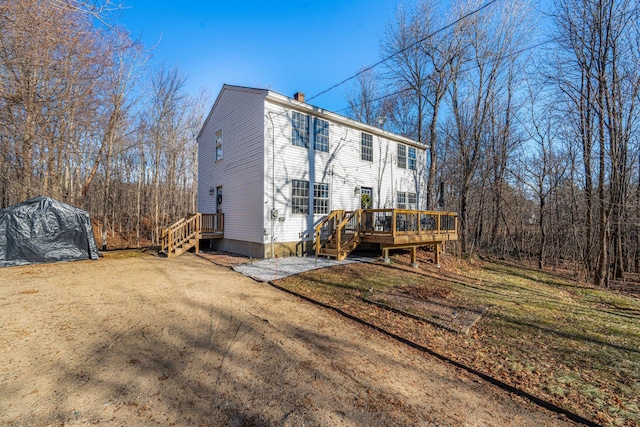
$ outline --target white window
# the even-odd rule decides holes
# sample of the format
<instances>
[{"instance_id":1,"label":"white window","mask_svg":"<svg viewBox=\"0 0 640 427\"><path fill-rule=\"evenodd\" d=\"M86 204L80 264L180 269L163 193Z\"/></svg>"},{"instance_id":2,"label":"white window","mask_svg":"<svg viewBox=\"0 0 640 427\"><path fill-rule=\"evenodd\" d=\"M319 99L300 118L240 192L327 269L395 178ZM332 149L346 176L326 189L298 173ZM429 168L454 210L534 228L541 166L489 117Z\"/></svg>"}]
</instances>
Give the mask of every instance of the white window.
<instances>
[{"instance_id":1,"label":"white window","mask_svg":"<svg viewBox=\"0 0 640 427\"><path fill-rule=\"evenodd\" d=\"M397 166L400 168L406 169L407 167L407 149L406 145L398 143L397 146Z\"/></svg>"},{"instance_id":2,"label":"white window","mask_svg":"<svg viewBox=\"0 0 640 427\"><path fill-rule=\"evenodd\" d=\"M217 161L222 159L223 157L223 139L222 130L219 130L215 135L215 160Z\"/></svg>"},{"instance_id":3,"label":"white window","mask_svg":"<svg viewBox=\"0 0 640 427\"><path fill-rule=\"evenodd\" d=\"M292 214L307 214L309 211L309 182L300 180L292 180L291 185L291 198Z\"/></svg>"},{"instance_id":4,"label":"white window","mask_svg":"<svg viewBox=\"0 0 640 427\"><path fill-rule=\"evenodd\" d=\"M300 147L309 148L309 116L304 114L299 113L294 111L292 114L292 145L298 146Z\"/></svg>"},{"instance_id":5,"label":"white window","mask_svg":"<svg viewBox=\"0 0 640 427\"><path fill-rule=\"evenodd\" d=\"M373 147L372 136L371 134L361 133L361 160L372 162L373 160Z\"/></svg>"},{"instance_id":6,"label":"white window","mask_svg":"<svg viewBox=\"0 0 640 427\"><path fill-rule=\"evenodd\" d=\"M318 151L329 152L329 123L326 121L315 117L314 122L314 149Z\"/></svg>"},{"instance_id":7,"label":"white window","mask_svg":"<svg viewBox=\"0 0 640 427\"><path fill-rule=\"evenodd\" d=\"M408 147L408 169L412 170L416 170L416 160L417 162L416 153L416 148L414 147Z\"/></svg>"},{"instance_id":8,"label":"white window","mask_svg":"<svg viewBox=\"0 0 640 427\"><path fill-rule=\"evenodd\" d=\"M325 183L314 183L314 214L329 214L329 184Z\"/></svg>"},{"instance_id":9,"label":"white window","mask_svg":"<svg viewBox=\"0 0 640 427\"><path fill-rule=\"evenodd\" d=\"M417 203L416 193L407 193L407 199L408 209L412 209L413 210L417 209Z\"/></svg>"},{"instance_id":10,"label":"white window","mask_svg":"<svg viewBox=\"0 0 640 427\"><path fill-rule=\"evenodd\" d=\"M407 205L406 192L398 192L397 195L397 208L400 209L407 209Z\"/></svg>"}]
</instances>

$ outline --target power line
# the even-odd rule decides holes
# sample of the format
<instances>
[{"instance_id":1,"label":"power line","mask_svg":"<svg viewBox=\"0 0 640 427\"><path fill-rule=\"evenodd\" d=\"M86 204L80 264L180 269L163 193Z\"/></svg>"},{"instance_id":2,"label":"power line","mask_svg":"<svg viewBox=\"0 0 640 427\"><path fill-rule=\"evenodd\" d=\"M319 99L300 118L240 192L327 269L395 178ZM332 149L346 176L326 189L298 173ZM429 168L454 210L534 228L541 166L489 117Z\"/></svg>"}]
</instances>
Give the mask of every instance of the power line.
<instances>
[{"instance_id":1,"label":"power line","mask_svg":"<svg viewBox=\"0 0 640 427\"><path fill-rule=\"evenodd\" d=\"M337 113L346 111L355 107L359 107L364 105L370 103L382 100L403 93L403 92L411 90L409 87L405 87L394 92L386 94L359 104L355 104L352 106L347 107L337 110L330 112ZM550 39L521 49L495 59L488 62L494 62L508 58L522 53L545 45L556 41L556 39ZM473 67L471 67L458 71L462 74L473 69ZM475 59L468 59L464 61L461 63L464 64L472 61Z\"/></svg>"},{"instance_id":2,"label":"power line","mask_svg":"<svg viewBox=\"0 0 640 427\"><path fill-rule=\"evenodd\" d=\"M452 27L458 23L490 6L499 0L490 0L489 2L457 19L453 22L445 26L440 28L432 33L406 47L405 48L391 54L372 65L361 70L355 74L328 88L315 95L308 98L309 101L322 95L336 88L370 70L384 63L394 57L422 43L435 35Z\"/></svg>"}]
</instances>

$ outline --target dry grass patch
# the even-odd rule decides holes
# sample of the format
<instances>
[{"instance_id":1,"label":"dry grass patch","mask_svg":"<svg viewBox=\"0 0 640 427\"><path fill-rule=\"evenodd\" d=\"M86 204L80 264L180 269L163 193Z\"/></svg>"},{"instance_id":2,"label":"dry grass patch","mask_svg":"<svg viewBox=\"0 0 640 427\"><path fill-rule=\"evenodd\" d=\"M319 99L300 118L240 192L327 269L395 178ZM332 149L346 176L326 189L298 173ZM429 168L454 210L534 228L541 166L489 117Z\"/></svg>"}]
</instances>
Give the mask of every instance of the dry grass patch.
<instances>
[{"instance_id":1,"label":"dry grass patch","mask_svg":"<svg viewBox=\"0 0 640 427\"><path fill-rule=\"evenodd\" d=\"M478 262L473 264L447 257L442 270L433 268L421 260L424 270L412 270L401 254L392 267L379 264L354 264L309 272L278 281L279 285L336 307L472 367L604 425L640 426L640 300L635 297L587 287L541 272L498 263ZM445 299L447 304L466 308L489 307L488 311L466 336L452 332L432 324L366 303L362 297L393 292L411 293L414 297ZM423 253L425 259L431 255Z\"/></svg>"}]
</instances>

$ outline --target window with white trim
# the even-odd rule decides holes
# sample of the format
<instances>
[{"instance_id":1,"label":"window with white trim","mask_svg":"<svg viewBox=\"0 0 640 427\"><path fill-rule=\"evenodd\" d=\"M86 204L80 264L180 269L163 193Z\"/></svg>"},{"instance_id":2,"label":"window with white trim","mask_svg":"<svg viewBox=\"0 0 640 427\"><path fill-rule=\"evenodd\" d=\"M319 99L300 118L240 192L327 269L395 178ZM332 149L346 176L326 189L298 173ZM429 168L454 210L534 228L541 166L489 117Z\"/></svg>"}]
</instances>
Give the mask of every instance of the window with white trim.
<instances>
[{"instance_id":1,"label":"window with white trim","mask_svg":"<svg viewBox=\"0 0 640 427\"><path fill-rule=\"evenodd\" d=\"M318 118L314 118L314 149L318 151L329 152L329 122Z\"/></svg>"},{"instance_id":2,"label":"window with white trim","mask_svg":"<svg viewBox=\"0 0 640 427\"><path fill-rule=\"evenodd\" d=\"M407 195L407 199L408 209L412 209L413 210L417 209L417 200L416 193L412 193L408 192Z\"/></svg>"},{"instance_id":3,"label":"window with white trim","mask_svg":"<svg viewBox=\"0 0 640 427\"><path fill-rule=\"evenodd\" d=\"M400 168L406 169L407 165L407 146L403 144L398 143L397 146L397 166Z\"/></svg>"},{"instance_id":4,"label":"window with white trim","mask_svg":"<svg viewBox=\"0 0 640 427\"><path fill-rule=\"evenodd\" d=\"M329 184L325 183L314 183L314 214L329 214Z\"/></svg>"},{"instance_id":5,"label":"window with white trim","mask_svg":"<svg viewBox=\"0 0 640 427\"><path fill-rule=\"evenodd\" d=\"M416 170L417 166L417 162L416 149L415 147L408 147L408 169L412 170Z\"/></svg>"},{"instance_id":6,"label":"window with white trim","mask_svg":"<svg viewBox=\"0 0 640 427\"><path fill-rule=\"evenodd\" d=\"M222 130L219 130L215 135L215 160L217 161L222 159L223 157L223 139Z\"/></svg>"},{"instance_id":7,"label":"window with white trim","mask_svg":"<svg viewBox=\"0 0 640 427\"><path fill-rule=\"evenodd\" d=\"M407 209L406 198L406 192L398 192L397 195L397 208L400 209Z\"/></svg>"},{"instance_id":8,"label":"window with white trim","mask_svg":"<svg viewBox=\"0 0 640 427\"><path fill-rule=\"evenodd\" d=\"M306 148L309 148L309 116L295 111L292 111L292 137L291 141L293 145Z\"/></svg>"},{"instance_id":9,"label":"window with white trim","mask_svg":"<svg viewBox=\"0 0 640 427\"><path fill-rule=\"evenodd\" d=\"M309 182L301 180L291 180L291 198L292 214L307 214L309 211Z\"/></svg>"},{"instance_id":10,"label":"window with white trim","mask_svg":"<svg viewBox=\"0 0 640 427\"><path fill-rule=\"evenodd\" d=\"M361 135L361 160L373 162L373 146L372 135L362 132Z\"/></svg>"}]
</instances>

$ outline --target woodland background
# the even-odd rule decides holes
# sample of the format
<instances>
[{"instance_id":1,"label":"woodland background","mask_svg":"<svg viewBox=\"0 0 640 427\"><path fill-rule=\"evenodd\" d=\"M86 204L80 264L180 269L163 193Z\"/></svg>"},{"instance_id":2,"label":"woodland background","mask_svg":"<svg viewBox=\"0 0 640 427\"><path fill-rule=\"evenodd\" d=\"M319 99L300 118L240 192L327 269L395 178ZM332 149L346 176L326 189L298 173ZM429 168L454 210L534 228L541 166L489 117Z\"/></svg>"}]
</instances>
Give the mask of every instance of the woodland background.
<instances>
[{"instance_id":1,"label":"woodland background","mask_svg":"<svg viewBox=\"0 0 640 427\"><path fill-rule=\"evenodd\" d=\"M446 7L436 0L421 0L399 9L381 36L380 64L360 70L345 90L349 117L405 135L430 146L428 161L417 170L417 192L421 208L456 211L459 215L461 239L458 250L467 255L477 253L536 264L540 268L560 269L604 287L635 276L640 271L640 156L638 136L640 89L640 2L636 0L553 0L548 16L538 16L531 1L454 0ZM129 246L157 245L160 227L196 210L197 149L196 137L213 100L206 91L194 97L185 90L186 79L177 68L154 64L149 50L109 20L118 5L107 2L89 3L76 0L5 0L0 3L0 209L41 194L87 209L101 228L102 246L113 247L116 234Z\"/></svg>"}]
</instances>

